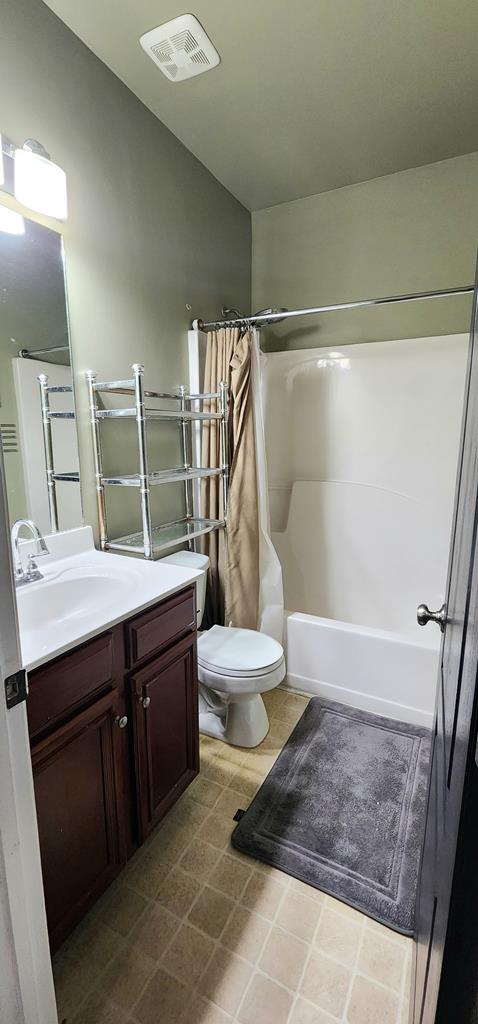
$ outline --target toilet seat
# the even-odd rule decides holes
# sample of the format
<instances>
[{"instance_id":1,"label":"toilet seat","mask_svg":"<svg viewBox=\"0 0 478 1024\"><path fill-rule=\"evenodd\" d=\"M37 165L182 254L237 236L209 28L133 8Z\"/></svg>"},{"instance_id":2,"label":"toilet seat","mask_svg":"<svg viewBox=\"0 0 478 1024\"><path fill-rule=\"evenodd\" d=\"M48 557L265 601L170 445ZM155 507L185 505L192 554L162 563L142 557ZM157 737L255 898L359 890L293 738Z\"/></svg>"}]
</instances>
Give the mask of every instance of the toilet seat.
<instances>
[{"instance_id":1,"label":"toilet seat","mask_svg":"<svg viewBox=\"0 0 478 1024\"><path fill-rule=\"evenodd\" d=\"M198 673L199 681L218 693L233 695L235 701L268 691L281 683L285 675L285 656L280 644L268 636L253 630L231 627L215 626L198 637Z\"/></svg>"},{"instance_id":2,"label":"toilet seat","mask_svg":"<svg viewBox=\"0 0 478 1024\"><path fill-rule=\"evenodd\" d=\"M226 677L246 679L265 676L271 673L280 666L284 659L284 653L280 644L272 638L255 630L215 625L205 633L201 634L198 641L198 664L209 671Z\"/></svg>"}]
</instances>

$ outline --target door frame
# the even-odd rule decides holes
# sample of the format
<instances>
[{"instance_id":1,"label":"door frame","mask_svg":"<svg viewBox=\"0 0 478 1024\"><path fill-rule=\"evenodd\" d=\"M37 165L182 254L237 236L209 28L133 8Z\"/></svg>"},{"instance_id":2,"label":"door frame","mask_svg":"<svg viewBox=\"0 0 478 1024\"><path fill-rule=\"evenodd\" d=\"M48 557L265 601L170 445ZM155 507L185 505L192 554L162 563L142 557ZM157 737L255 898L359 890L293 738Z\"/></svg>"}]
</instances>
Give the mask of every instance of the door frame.
<instances>
[{"instance_id":1,"label":"door frame","mask_svg":"<svg viewBox=\"0 0 478 1024\"><path fill-rule=\"evenodd\" d=\"M57 1024L57 1015L45 907L25 701L8 710L6 705L4 679L21 668L21 660L13 582L3 460L0 453L0 681L1 687L0 710L0 894L0 955L2 966L2 990L0 994L0 1016L13 1024Z\"/></svg>"}]
</instances>

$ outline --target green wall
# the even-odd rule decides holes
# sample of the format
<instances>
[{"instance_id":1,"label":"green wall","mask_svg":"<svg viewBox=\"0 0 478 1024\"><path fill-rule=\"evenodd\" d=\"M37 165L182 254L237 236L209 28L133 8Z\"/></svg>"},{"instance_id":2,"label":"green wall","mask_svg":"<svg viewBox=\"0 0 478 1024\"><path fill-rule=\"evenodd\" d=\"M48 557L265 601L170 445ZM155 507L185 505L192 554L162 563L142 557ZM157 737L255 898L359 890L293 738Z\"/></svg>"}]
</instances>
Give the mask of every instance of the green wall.
<instances>
[{"instance_id":1,"label":"green wall","mask_svg":"<svg viewBox=\"0 0 478 1024\"><path fill-rule=\"evenodd\" d=\"M96 523L91 451L84 374L86 368L95 368L101 376L124 376L133 361L144 362L153 386L168 389L187 379L187 330L192 317L216 318L223 303L250 307L250 214L76 37L40 0L3 0L0 42L0 130L21 144L28 137L38 138L67 173L70 217L64 227L64 235L85 517L87 522ZM115 493L111 501L113 530L125 531L136 523L137 494ZM116 452L131 448L132 438L123 434L111 445ZM167 514L177 501L172 495L163 510Z\"/></svg>"},{"instance_id":2,"label":"green wall","mask_svg":"<svg viewBox=\"0 0 478 1024\"><path fill-rule=\"evenodd\" d=\"M253 213L253 309L277 306L296 308L473 283L478 239L478 153L473 154L394 174L270 208ZM363 341L441 335L469 330L471 298L449 298L364 311L356 310L291 321L267 333L263 346L270 349L299 348Z\"/></svg>"}]
</instances>

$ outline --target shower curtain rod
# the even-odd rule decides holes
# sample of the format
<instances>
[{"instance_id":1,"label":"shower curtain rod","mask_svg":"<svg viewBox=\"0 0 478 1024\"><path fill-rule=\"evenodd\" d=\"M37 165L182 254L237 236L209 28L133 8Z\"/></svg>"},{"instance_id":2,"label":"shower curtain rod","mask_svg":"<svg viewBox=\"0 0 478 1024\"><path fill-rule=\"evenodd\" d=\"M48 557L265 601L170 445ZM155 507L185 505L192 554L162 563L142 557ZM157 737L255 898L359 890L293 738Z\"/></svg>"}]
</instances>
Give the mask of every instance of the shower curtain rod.
<instances>
[{"instance_id":1,"label":"shower curtain rod","mask_svg":"<svg viewBox=\"0 0 478 1024\"><path fill-rule=\"evenodd\" d=\"M287 319L307 315L318 314L348 309L362 308L457 295L472 294L474 290L474 285L453 288L368 299L307 308L266 313L232 319L224 319L211 322L203 322L200 318L193 321L193 329L209 332L224 327L246 327L263 324L268 325Z\"/></svg>"},{"instance_id":2,"label":"shower curtain rod","mask_svg":"<svg viewBox=\"0 0 478 1024\"><path fill-rule=\"evenodd\" d=\"M65 345L61 346L52 346L48 348L41 348L36 350L22 349L20 350L19 355L22 358L31 359L35 359L39 355L40 355L52 352L58 352L65 351L69 350L69 345Z\"/></svg>"}]
</instances>

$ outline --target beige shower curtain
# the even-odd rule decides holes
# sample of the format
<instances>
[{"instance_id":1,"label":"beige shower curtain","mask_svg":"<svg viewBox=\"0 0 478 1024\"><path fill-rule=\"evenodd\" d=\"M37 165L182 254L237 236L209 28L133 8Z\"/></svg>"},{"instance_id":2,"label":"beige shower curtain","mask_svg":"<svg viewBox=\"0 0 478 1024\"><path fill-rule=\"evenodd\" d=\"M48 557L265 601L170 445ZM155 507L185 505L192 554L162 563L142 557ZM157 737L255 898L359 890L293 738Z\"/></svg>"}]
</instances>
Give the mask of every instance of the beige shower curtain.
<instances>
[{"instance_id":1,"label":"beige shower curtain","mask_svg":"<svg viewBox=\"0 0 478 1024\"><path fill-rule=\"evenodd\" d=\"M227 531L217 531L204 537L204 551L209 555L211 563L207 625L216 623L256 629L258 624L259 592L259 539L257 479L251 380L251 335L234 328L208 333L204 382L204 392L216 392L220 381L228 382L230 389L229 424L230 465ZM211 477L202 481L202 514L208 518L223 518L221 477ZM214 467L220 465L220 434L218 421L206 421L203 426L202 449L202 465Z\"/></svg>"}]
</instances>

